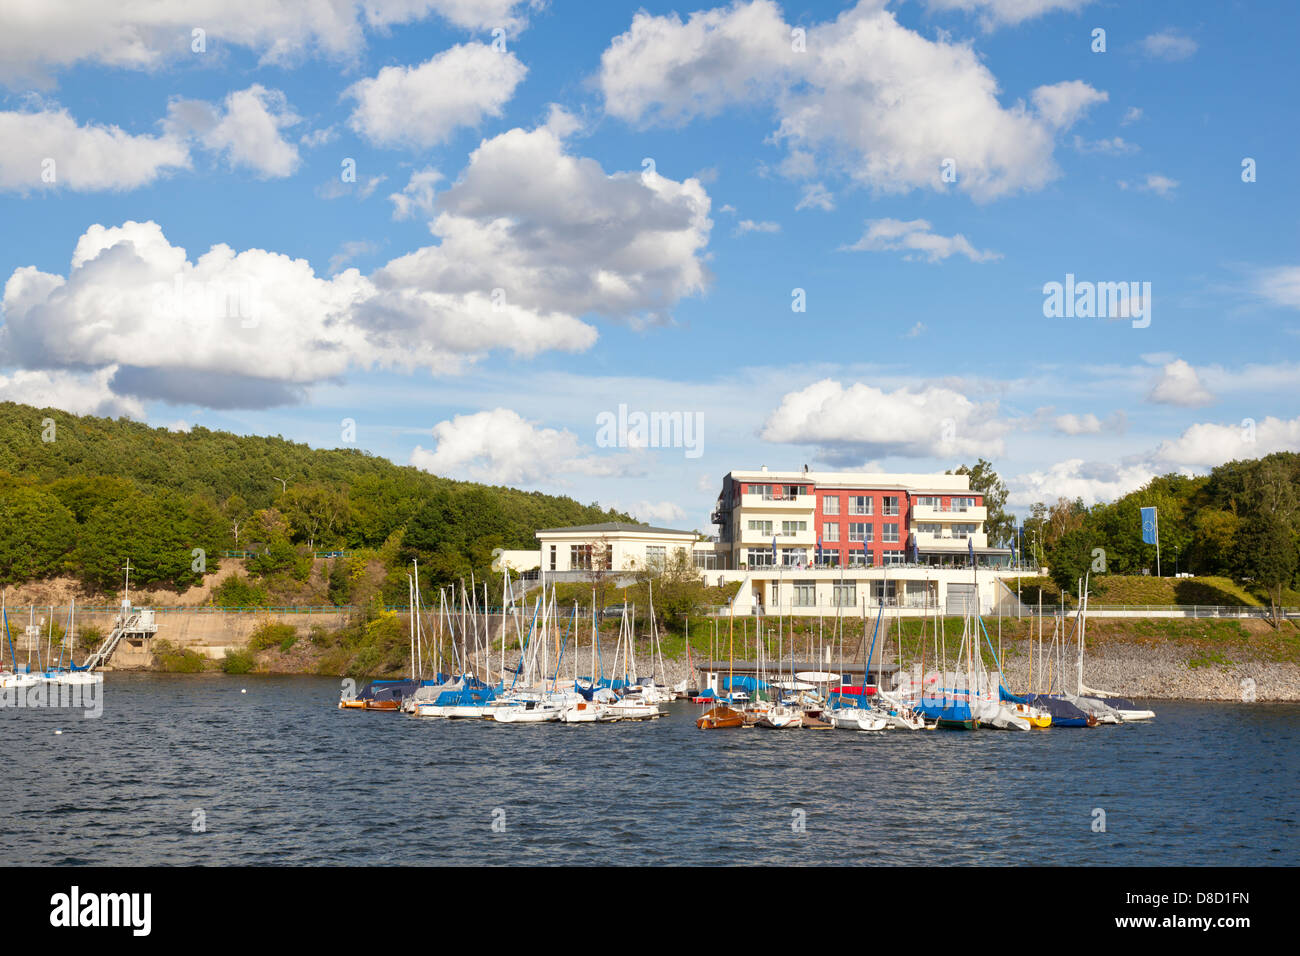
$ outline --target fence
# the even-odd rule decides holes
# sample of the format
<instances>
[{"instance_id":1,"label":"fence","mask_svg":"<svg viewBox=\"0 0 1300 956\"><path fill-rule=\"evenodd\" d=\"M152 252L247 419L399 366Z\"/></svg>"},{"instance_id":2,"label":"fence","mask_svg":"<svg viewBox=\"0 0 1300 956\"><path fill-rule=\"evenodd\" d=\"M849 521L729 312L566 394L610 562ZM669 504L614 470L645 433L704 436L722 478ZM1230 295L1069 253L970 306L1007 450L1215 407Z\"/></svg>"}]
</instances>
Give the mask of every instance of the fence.
<instances>
[{"instance_id":1,"label":"fence","mask_svg":"<svg viewBox=\"0 0 1300 956\"><path fill-rule=\"evenodd\" d=\"M266 553L262 551L230 550L220 552L222 557L233 558L252 558ZM314 559L319 559L343 557L349 556L352 552L348 551L313 551L312 555Z\"/></svg>"}]
</instances>

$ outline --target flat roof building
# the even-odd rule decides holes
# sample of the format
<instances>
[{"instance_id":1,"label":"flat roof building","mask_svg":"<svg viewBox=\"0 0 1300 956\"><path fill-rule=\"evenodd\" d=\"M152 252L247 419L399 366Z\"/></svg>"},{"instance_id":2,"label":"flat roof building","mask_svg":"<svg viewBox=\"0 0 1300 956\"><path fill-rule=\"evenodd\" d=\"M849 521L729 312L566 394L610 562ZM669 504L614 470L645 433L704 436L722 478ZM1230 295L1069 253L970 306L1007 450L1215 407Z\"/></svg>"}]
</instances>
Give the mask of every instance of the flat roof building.
<instances>
[{"instance_id":1,"label":"flat roof building","mask_svg":"<svg viewBox=\"0 0 1300 956\"><path fill-rule=\"evenodd\" d=\"M793 568L877 567L904 564L937 567L965 567L973 563L990 567L1008 564L1011 550L989 546L984 525L988 517L982 493L970 489L968 475L793 471L770 471L765 468L755 471L732 471L725 476L711 518L718 530L719 567L732 570L754 570L776 566Z\"/></svg>"}]
</instances>

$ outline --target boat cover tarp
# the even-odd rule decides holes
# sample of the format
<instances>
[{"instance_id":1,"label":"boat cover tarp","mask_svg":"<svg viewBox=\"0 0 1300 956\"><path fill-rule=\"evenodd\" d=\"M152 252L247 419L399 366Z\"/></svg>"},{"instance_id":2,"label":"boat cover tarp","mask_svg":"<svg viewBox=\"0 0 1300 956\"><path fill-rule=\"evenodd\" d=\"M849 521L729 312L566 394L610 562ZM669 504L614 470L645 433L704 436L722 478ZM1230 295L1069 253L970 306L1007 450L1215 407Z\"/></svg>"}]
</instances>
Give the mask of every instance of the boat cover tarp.
<instances>
[{"instance_id":1,"label":"boat cover tarp","mask_svg":"<svg viewBox=\"0 0 1300 956\"><path fill-rule=\"evenodd\" d=\"M974 719L970 703L966 701L945 701L941 698L924 699L913 707L913 711L928 719L935 720L968 721Z\"/></svg>"},{"instance_id":2,"label":"boat cover tarp","mask_svg":"<svg viewBox=\"0 0 1300 956\"><path fill-rule=\"evenodd\" d=\"M1027 704L1029 701L1027 696L1019 696L1012 693L1003 685L999 685L1000 699L1005 702L1010 702L1020 704Z\"/></svg>"},{"instance_id":3,"label":"boat cover tarp","mask_svg":"<svg viewBox=\"0 0 1300 956\"><path fill-rule=\"evenodd\" d=\"M722 690L743 690L752 695L761 692L766 693L769 689L768 683L748 675L732 676L720 678L720 682Z\"/></svg>"},{"instance_id":4,"label":"boat cover tarp","mask_svg":"<svg viewBox=\"0 0 1300 956\"><path fill-rule=\"evenodd\" d=\"M463 683L456 681L447 681L438 683L425 682L408 697L418 703L432 703L437 701L441 695L449 691L458 691L463 688Z\"/></svg>"},{"instance_id":5,"label":"boat cover tarp","mask_svg":"<svg viewBox=\"0 0 1300 956\"><path fill-rule=\"evenodd\" d=\"M372 681L367 689L370 693L369 697L365 697L365 690L357 697L361 699L372 699L376 701L382 701L395 700L399 702L405 699L409 694L414 693L419 686L419 682L411 680L381 681Z\"/></svg>"},{"instance_id":6,"label":"boat cover tarp","mask_svg":"<svg viewBox=\"0 0 1300 956\"><path fill-rule=\"evenodd\" d=\"M1051 715L1053 726L1087 726L1087 714L1079 708L1063 698L1039 694L1031 694L1026 696L1030 704L1043 710Z\"/></svg>"},{"instance_id":7,"label":"boat cover tarp","mask_svg":"<svg viewBox=\"0 0 1300 956\"><path fill-rule=\"evenodd\" d=\"M495 699L496 695L492 688L482 686L480 681L480 687L466 686L446 690L437 697L435 703L440 706L483 706Z\"/></svg>"}]
</instances>

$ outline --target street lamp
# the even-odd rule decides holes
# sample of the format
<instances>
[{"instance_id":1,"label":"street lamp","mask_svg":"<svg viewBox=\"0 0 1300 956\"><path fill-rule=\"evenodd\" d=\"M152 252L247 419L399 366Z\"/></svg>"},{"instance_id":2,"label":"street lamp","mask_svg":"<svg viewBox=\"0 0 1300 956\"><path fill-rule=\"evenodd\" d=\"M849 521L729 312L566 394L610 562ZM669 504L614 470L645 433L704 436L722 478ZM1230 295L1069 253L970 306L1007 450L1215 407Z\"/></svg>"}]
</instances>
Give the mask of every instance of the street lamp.
<instances>
[{"instance_id":1,"label":"street lamp","mask_svg":"<svg viewBox=\"0 0 1300 956\"><path fill-rule=\"evenodd\" d=\"M273 480L279 481L282 486L282 494L287 492L287 484L286 480L275 476L273 476Z\"/></svg>"}]
</instances>

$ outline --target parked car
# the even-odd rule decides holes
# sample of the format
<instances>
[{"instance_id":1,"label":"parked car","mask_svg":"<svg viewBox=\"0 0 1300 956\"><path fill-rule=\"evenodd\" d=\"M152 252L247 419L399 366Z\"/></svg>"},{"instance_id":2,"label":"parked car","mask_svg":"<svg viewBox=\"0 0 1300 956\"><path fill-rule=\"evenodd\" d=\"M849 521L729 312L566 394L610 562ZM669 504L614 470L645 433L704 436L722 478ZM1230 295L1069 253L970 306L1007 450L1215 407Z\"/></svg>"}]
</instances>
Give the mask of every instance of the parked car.
<instances>
[{"instance_id":1,"label":"parked car","mask_svg":"<svg viewBox=\"0 0 1300 956\"><path fill-rule=\"evenodd\" d=\"M602 619L613 617L616 618L621 618L625 611L630 610L630 606L626 604L616 604L605 607L601 613Z\"/></svg>"}]
</instances>

